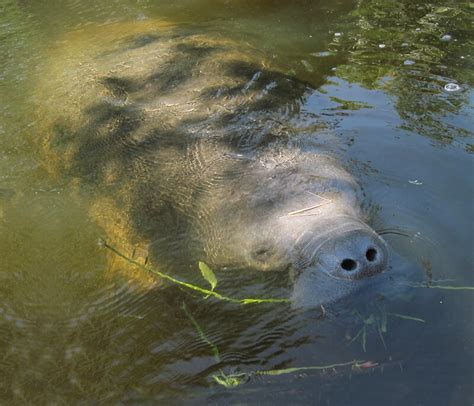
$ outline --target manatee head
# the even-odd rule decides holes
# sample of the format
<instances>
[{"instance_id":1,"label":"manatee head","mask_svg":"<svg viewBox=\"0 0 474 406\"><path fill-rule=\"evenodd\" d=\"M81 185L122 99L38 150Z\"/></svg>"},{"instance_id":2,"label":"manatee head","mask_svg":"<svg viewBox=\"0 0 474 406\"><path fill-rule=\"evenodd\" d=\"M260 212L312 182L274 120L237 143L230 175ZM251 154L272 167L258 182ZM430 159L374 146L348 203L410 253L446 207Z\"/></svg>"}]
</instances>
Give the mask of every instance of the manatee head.
<instances>
[{"instance_id":1,"label":"manatee head","mask_svg":"<svg viewBox=\"0 0 474 406\"><path fill-rule=\"evenodd\" d=\"M273 144L269 150L255 154L253 158L234 163L230 172L239 174L214 191L214 196L206 199L207 216L205 222L207 226L203 235L209 260L214 266L248 268L261 271L289 271L293 279L292 305L306 307L327 303L352 294L364 287L368 281L388 269L388 250L385 242L368 224L361 208L362 192L356 181L342 166L339 161L326 153L304 152L302 148L287 146L278 148Z\"/></svg>"}]
</instances>

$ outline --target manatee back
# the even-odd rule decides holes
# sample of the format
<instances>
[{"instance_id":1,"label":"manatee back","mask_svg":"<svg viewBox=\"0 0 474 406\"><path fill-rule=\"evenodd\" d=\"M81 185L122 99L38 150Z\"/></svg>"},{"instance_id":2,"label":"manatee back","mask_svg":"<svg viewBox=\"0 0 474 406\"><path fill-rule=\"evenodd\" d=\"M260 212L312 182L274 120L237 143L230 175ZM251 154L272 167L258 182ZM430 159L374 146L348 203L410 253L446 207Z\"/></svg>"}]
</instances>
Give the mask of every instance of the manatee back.
<instances>
[{"instance_id":1,"label":"manatee back","mask_svg":"<svg viewBox=\"0 0 474 406\"><path fill-rule=\"evenodd\" d=\"M115 24L73 32L63 38L51 52L49 62L52 72L37 87L42 102L39 109L45 128L39 139L46 167L53 176L71 180L76 184L78 197L85 194L90 206L90 214L104 230L105 235L126 252L136 252L136 246L145 247L159 235L168 240L186 235L193 222L188 220L202 191L208 191L231 174L249 166L247 158L253 159L252 151L282 134L277 112L297 110L308 85L293 79L271 63L270 59L250 46L199 33L199 29L185 28L160 21L146 21ZM248 155L243 161L238 158L243 153Z\"/></svg>"}]
</instances>

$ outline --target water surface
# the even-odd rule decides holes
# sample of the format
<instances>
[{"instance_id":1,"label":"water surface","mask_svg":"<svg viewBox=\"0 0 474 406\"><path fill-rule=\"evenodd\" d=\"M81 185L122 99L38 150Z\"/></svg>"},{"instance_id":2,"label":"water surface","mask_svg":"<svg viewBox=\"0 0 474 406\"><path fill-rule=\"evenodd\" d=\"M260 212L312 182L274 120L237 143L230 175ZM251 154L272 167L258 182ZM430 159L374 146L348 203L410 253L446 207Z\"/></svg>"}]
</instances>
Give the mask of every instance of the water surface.
<instances>
[{"instance_id":1,"label":"water surface","mask_svg":"<svg viewBox=\"0 0 474 406\"><path fill-rule=\"evenodd\" d=\"M150 290L130 282L125 272L111 277L109 255L98 242L105 232L89 214L91 204L102 191L73 181L68 174L53 172L41 144L51 120L45 112L68 108L69 101L60 102L65 88L55 75L64 67L107 42L103 27L157 20L205 35L236 41L244 49L253 48L312 90L284 115L293 122L311 117L315 137L337 144L338 157L362 184L374 217L373 224L401 256L444 285L473 286L473 218L472 5L463 2L353 1L312 2L308 1L181 0L176 2L128 1L4 1L0 7L0 349L0 399L2 403L154 403L158 401L263 404L311 403L318 404L469 404L473 402L472 290L415 290L410 300L386 309L359 303L355 313L321 315L320 309L303 312L273 304L245 308L208 300L173 287ZM218 273L219 289L229 296L242 297L242 286L252 296L271 297L286 293L278 276L242 272L224 275ZM372 361L380 366L358 369L340 367L275 376L259 375L230 390L212 380L214 374L346 363L353 360ZM389 316L382 338L373 320L386 310L425 321ZM219 354L219 359L188 317L190 313ZM85 38L94 39L84 51Z\"/></svg>"}]
</instances>

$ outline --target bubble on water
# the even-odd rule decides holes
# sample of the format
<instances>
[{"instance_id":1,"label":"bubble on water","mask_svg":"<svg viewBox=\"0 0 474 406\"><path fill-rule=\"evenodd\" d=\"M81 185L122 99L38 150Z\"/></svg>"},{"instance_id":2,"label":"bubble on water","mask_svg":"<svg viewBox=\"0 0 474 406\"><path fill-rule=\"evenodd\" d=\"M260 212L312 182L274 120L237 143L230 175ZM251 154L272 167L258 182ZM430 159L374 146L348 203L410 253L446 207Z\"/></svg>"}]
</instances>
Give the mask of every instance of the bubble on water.
<instances>
[{"instance_id":1,"label":"bubble on water","mask_svg":"<svg viewBox=\"0 0 474 406\"><path fill-rule=\"evenodd\" d=\"M342 35L342 33L338 32L337 32L333 35L336 37L341 37Z\"/></svg>"},{"instance_id":2,"label":"bubble on water","mask_svg":"<svg viewBox=\"0 0 474 406\"><path fill-rule=\"evenodd\" d=\"M381 49L385 48L387 46L384 44L380 44L377 46Z\"/></svg>"},{"instance_id":3,"label":"bubble on water","mask_svg":"<svg viewBox=\"0 0 474 406\"><path fill-rule=\"evenodd\" d=\"M452 40L452 36L448 34L443 35L440 39L440 40L444 42L448 42Z\"/></svg>"},{"instance_id":4,"label":"bubble on water","mask_svg":"<svg viewBox=\"0 0 474 406\"><path fill-rule=\"evenodd\" d=\"M448 83L444 86L444 90L448 92L456 92L461 90L461 87L456 83Z\"/></svg>"},{"instance_id":5,"label":"bubble on water","mask_svg":"<svg viewBox=\"0 0 474 406\"><path fill-rule=\"evenodd\" d=\"M415 64L415 61L407 59L407 60L404 61L404 65L407 66L411 66Z\"/></svg>"},{"instance_id":6,"label":"bubble on water","mask_svg":"<svg viewBox=\"0 0 474 406\"><path fill-rule=\"evenodd\" d=\"M416 28L416 31L419 31L417 32L421 31L421 28Z\"/></svg>"},{"instance_id":7,"label":"bubble on water","mask_svg":"<svg viewBox=\"0 0 474 406\"><path fill-rule=\"evenodd\" d=\"M407 47L410 45L406 42L405 42L400 45L403 47Z\"/></svg>"}]
</instances>

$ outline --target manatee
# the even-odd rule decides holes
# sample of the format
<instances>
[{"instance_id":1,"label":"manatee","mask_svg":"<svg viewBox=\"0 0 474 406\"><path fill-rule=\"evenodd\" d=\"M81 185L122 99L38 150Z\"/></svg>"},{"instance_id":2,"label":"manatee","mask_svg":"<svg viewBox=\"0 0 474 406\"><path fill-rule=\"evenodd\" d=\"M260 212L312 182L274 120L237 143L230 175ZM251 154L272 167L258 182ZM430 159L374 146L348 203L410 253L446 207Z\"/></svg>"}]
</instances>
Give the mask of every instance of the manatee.
<instances>
[{"instance_id":1,"label":"manatee","mask_svg":"<svg viewBox=\"0 0 474 406\"><path fill-rule=\"evenodd\" d=\"M91 202L90 215L102 228L112 244L159 269L175 273L200 260L217 270L279 272L291 275L292 285L291 299L295 306L311 307L355 294L388 268L388 251L386 243L369 225L363 190L326 141L322 143L316 119L300 109L314 87L276 64L270 56L248 45L207 32L204 36L199 29L149 20L140 22L119 23L70 33L50 52L50 73L37 88L41 98L41 116L46 125L40 139L45 165L52 175L68 179L77 186L78 193ZM140 270L128 275L146 287L156 286L156 282Z\"/></svg>"}]
</instances>

